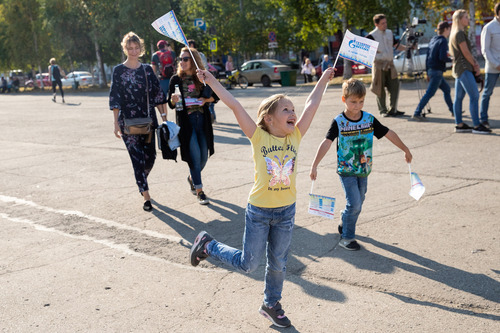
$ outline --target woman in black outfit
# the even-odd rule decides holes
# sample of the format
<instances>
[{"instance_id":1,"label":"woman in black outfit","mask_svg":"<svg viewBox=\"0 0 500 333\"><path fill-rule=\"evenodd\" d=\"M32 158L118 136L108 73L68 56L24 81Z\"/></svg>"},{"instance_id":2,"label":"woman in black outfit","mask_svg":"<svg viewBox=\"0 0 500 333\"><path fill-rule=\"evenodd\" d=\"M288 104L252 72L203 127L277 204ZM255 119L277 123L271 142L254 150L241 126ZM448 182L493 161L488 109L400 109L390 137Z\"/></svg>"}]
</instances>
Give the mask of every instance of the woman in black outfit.
<instances>
[{"instance_id":1,"label":"woman in black outfit","mask_svg":"<svg viewBox=\"0 0 500 333\"><path fill-rule=\"evenodd\" d=\"M140 63L139 59L144 53L144 42L134 32L129 32L124 37L121 44L123 51L127 57L126 61L114 68L109 100L110 108L114 113L114 133L117 138L122 138L130 155L138 188L144 199L143 210L148 211L152 210L151 200L147 178L154 164L156 156L154 131L148 135L127 135L124 131L124 119L151 117L155 129L158 125L155 107L157 107L164 121L166 121L167 117L165 104L166 100L156 76L149 65Z\"/></svg>"},{"instance_id":2,"label":"woman in black outfit","mask_svg":"<svg viewBox=\"0 0 500 333\"><path fill-rule=\"evenodd\" d=\"M209 86L204 84L198 80L196 73L196 66L191 56L191 52L195 58L196 62L200 68L204 69L201 57L196 49L184 47L181 51L179 63L176 75L172 76L169 86L169 92L168 103L171 108L176 108L176 117L177 123L180 127L179 137L181 144L181 156L182 160L188 163L190 170L190 176L188 176L191 192L196 195L199 203L203 205L209 204L209 201L204 192L201 177L201 172L204 168L208 159L214 152L214 138L209 107L210 103L218 101L218 97L214 94ZM175 106L180 100L183 106ZM180 88L176 94L176 86Z\"/></svg>"}]
</instances>

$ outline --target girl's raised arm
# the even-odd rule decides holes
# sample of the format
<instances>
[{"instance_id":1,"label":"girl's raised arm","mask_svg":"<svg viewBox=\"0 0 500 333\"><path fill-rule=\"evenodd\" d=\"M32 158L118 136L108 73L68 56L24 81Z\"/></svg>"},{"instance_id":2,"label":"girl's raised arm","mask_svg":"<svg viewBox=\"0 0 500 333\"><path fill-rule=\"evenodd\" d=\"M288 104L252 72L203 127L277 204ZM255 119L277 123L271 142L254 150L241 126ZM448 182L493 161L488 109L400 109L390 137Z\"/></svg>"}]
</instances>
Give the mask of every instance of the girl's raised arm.
<instances>
[{"instance_id":1,"label":"girl's raised arm","mask_svg":"<svg viewBox=\"0 0 500 333\"><path fill-rule=\"evenodd\" d=\"M303 137L307 131L320 104L325 88L329 81L333 78L334 74L334 68L330 67L324 71L320 79L317 83L310 95L308 96L304 110L298 121L296 126L298 127Z\"/></svg>"},{"instance_id":2,"label":"girl's raised arm","mask_svg":"<svg viewBox=\"0 0 500 333\"><path fill-rule=\"evenodd\" d=\"M223 103L227 105L233 112L237 120L240 127L244 133L248 138L252 137L256 129L257 125L245 110L239 102L235 99L233 95L226 90L220 83L209 71L205 70L197 69L197 75L200 81L205 81L213 90Z\"/></svg>"}]
</instances>

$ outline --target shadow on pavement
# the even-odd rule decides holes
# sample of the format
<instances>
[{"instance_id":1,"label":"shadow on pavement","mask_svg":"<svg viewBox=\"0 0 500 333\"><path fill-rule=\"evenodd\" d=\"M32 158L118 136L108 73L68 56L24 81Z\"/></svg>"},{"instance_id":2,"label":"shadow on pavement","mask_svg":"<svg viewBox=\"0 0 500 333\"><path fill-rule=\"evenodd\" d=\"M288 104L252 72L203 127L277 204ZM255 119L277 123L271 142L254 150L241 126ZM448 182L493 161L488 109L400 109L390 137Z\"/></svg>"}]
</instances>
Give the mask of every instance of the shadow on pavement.
<instances>
[{"instance_id":1,"label":"shadow on pavement","mask_svg":"<svg viewBox=\"0 0 500 333\"><path fill-rule=\"evenodd\" d=\"M435 261L392 245L382 243L368 237L357 236L358 239L384 250L402 257L415 263L414 265L406 263L371 252L364 249L361 253L365 252L364 256L370 257L365 260L359 257L342 257L351 264L359 269L369 270L382 273L389 273L393 271L397 268L413 273L448 286L471 294L476 295L493 302L500 303L500 282L497 281L483 274L475 274L442 264ZM499 320L500 316L495 316L478 313L468 310L462 310L454 308L450 308L437 304L415 300L393 293L387 293L393 296L401 299L406 302L438 307L450 311L497 320Z\"/></svg>"},{"instance_id":2,"label":"shadow on pavement","mask_svg":"<svg viewBox=\"0 0 500 333\"><path fill-rule=\"evenodd\" d=\"M394 297L405 303L415 305L425 306L432 307L442 310L470 316L483 318L484 319L489 319L493 320L498 321L500 320L500 316L490 314L474 312L470 310L453 308L438 304L426 301L421 301L394 293L390 293L384 292L386 294Z\"/></svg>"},{"instance_id":3,"label":"shadow on pavement","mask_svg":"<svg viewBox=\"0 0 500 333\"><path fill-rule=\"evenodd\" d=\"M244 228L244 224L245 208L219 200L211 199L211 204L206 207L213 210L229 221L213 220L207 223L202 222L186 214L168 207L152 200L155 207L153 214L161 221L167 224L179 234L184 239L193 241L196 236L200 231L205 230L211 234L215 239L238 249L242 249L242 240ZM301 277L301 272L307 267L295 257L306 257L315 260L308 256L295 252L291 251L287 265L288 275L285 281L298 284L305 292L313 297L333 302L345 302L345 296L340 292L327 286L306 280ZM265 257L262 257L260 266L253 272L245 275L255 280L264 282L265 262ZM241 273L231 267L209 257L207 261L216 266L234 272ZM186 258L191 245L183 242L180 244L186 248ZM292 240L292 251L295 246ZM324 237L331 237L331 234Z\"/></svg>"}]
</instances>

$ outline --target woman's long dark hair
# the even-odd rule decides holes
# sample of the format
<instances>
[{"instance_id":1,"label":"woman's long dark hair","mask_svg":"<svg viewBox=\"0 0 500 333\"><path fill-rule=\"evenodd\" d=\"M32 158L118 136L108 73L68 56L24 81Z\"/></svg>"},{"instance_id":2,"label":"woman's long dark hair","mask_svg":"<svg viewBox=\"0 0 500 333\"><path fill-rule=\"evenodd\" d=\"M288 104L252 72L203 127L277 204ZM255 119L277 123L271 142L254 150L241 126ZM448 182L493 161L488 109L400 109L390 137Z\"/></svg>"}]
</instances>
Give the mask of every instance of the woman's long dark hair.
<instances>
[{"instance_id":1,"label":"woman's long dark hair","mask_svg":"<svg viewBox=\"0 0 500 333\"><path fill-rule=\"evenodd\" d=\"M187 52L193 55L199 68L201 69L205 69L201 57L199 53L196 49L192 48L185 47L181 50L180 54ZM196 67L195 63L191 57L190 57L189 61L191 62L191 68L193 69L194 73L192 74L193 80L195 84L197 90L201 92L203 86L202 82L200 82L196 74ZM190 74L188 74L182 70L181 63L182 60L180 60L178 66L177 71L177 75L182 79L189 75Z\"/></svg>"}]
</instances>

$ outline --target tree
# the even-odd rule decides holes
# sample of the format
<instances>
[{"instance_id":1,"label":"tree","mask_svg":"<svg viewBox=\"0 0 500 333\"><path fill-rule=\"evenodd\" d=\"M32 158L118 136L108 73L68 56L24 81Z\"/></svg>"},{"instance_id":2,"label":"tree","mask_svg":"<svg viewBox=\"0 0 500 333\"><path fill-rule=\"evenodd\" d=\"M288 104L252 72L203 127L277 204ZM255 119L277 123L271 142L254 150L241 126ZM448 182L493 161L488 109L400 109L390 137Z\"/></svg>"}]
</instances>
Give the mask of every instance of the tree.
<instances>
[{"instance_id":1,"label":"tree","mask_svg":"<svg viewBox=\"0 0 500 333\"><path fill-rule=\"evenodd\" d=\"M48 34L46 28L40 15L40 3L36 0L4 0L2 13L5 21L5 28L4 43L9 59L7 63L12 66L25 70L30 66L32 71L36 67L40 73L42 72L41 59L46 59L44 63L48 63L51 51L50 47L47 48L44 46L49 45L48 40Z\"/></svg>"}]
</instances>

